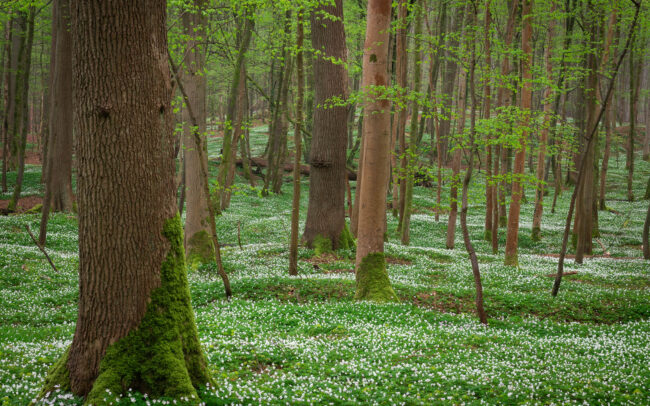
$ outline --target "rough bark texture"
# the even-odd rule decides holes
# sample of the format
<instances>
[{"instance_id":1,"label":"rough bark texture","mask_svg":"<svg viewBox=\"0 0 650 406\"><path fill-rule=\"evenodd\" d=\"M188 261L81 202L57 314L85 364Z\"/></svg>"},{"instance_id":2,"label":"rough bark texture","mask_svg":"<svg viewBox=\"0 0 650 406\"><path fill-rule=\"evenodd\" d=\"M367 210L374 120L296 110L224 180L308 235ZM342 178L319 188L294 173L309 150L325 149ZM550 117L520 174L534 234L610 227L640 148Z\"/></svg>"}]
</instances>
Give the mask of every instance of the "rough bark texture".
<instances>
[{"instance_id":1,"label":"rough bark texture","mask_svg":"<svg viewBox=\"0 0 650 406\"><path fill-rule=\"evenodd\" d=\"M70 349L51 372L44 389L59 384L86 398L86 404L102 404L107 389L117 394L131 388L151 394L174 397L187 396L196 400L196 387L209 381L204 358L199 345L185 272L185 259L182 246L182 231L175 204L174 153L170 104L171 88L167 54L166 25L166 3L159 0L140 2L104 1L73 2L71 8L75 110L75 128L78 135L79 276L80 290L76 330Z\"/></svg>"},{"instance_id":2,"label":"rough bark texture","mask_svg":"<svg viewBox=\"0 0 650 406\"><path fill-rule=\"evenodd\" d=\"M323 4L311 14L311 39L313 48L320 52L313 61L314 77L314 98L313 127L310 155L310 182L308 208L303 238L308 246L312 246L318 236L330 240L333 249L339 248L342 233L345 229L345 200L347 128L347 108L343 106L332 106L332 98L346 99L348 79L347 73L342 63L333 63L332 60L346 61L346 48L343 21L343 9L342 0L337 0L331 5Z\"/></svg>"},{"instance_id":3,"label":"rough bark texture","mask_svg":"<svg viewBox=\"0 0 650 406\"><path fill-rule=\"evenodd\" d=\"M393 301L398 299L390 285L386 268L386 262L383 254L386 210L386 192L389 174L390 145L390 102L381 96L388 84L387 65L389 28L391 17L391 0L368 0L366 38L364 46L362 90L366 98L364 110L363 139L363 168L361 172L363 186L359 200L358 239L356 258L356 298L364 300L385 301Z\"/></svg>"},{"instance_id":4,"label":"rough bark texture","mask_svg":"<svg viewBox=\"0 0 650 406\"><path fill-rule=\"evenodd\" d=\"M182 112L183 118L183 137L185 176L185 200L186 208L185 231L185 246L188 263L196 264L212 260L214 256L214 249L209 232L209 211L207 205L208 200L205 191L204 179L201 175L202 159L207 159L207 153L200 153L197 149L188 108L184 108ZM206 19L202 14L205 4L205 0L194 0L193 6L184 12L182 18L184 34L189 38L184 56L183 75L182 79L196 119L201 142L200 148L206 152L206 97L205 50L202 44L204 40Z\"/></svg>"},{"instance_id":5,"label":"rough bark texture","mask_svg":"<svg viewBox=\"0 0 650 406\"><path fill-rule=\"evenodd\" d=\"M531 70L532 60L532 0L522 0L522 25L523 23L521 46L523 54L522 59L522 83L520 107L524 118L521 125L525 128L519 140L520 144L516 151L514 166L513 170L512 193L508 216L505 255L505 265L518 265L518 239L520 207L523 192L522 181L521 177L524 173L525 156L526 150L528 132L527 127L529 126L532 101L532 74Z\"/></svg>"}]
</instances>

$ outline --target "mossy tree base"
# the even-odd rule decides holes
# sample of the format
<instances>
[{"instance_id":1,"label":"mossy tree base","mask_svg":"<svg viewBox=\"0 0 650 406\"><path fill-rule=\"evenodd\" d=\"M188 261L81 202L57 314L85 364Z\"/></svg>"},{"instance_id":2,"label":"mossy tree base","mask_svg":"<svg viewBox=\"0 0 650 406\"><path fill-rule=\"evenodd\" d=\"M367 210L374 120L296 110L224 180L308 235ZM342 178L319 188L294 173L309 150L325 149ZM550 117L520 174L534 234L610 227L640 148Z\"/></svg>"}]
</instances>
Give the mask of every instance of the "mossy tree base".
<instances>
[{"instance_id":1,"label":"mossy tree base","mask_svg":"<svg viewBox=\"0 0 650 406\"><path fill-rule=\"evenodd\" d=\"M375 253L371 253L364 257L358 267L356 273L356 290L355 299L372 301L381 303L388 302L398 302L399 300L391 286L386 267L386 261L383 253L379 252Z\"/></svg>"},{"instance_id":2,"label":"mossy tree base","mask_svg":"<svg viewBox=\"0 0 650 406\"><path fill-rule=\"evenodd\" d=\"M505 228L507 225L507 216L500 216L499 219L499 228Z\"/></svg>"},{"instance_id":3,"label":"mossy tree base","mask_svg":"<svg viewBox=\"0 0 650 406\"><path fill-rule=\"evenodd\" d=\"M189 290L185 269L185 261L181 223L178 215L166 222L162 233L170 241L170 249L161 267L161 286L152 291L147 310L138 328L132 331L125 337L108 347L99 367L99 373L90 392L86 397L85 404L100 405L107 403L109 390L113 395L124 394L129 388L155 397L186 398L182 404L198 404L199 400L196 389L211 382L207 369L207 365L199 342L194 315L191 305ZM50 370L41 396L50 391L57 385L64 390L70 388L67 364L68 352Z\"/></svg>"},{"instance_id":4,"label":"mossy tree base","mask_svg":"<svg viewBox=\"0 0 650 406\"><path fill-rule=\"evenodd\" d=\"M214 246L211 237L207 231L201 230L193 235L188 239L186 248L187 256L187 264L193 269L197 268L200 264L202 264L210 262L214 260Z\"/></svg>"},{"instance_id":5,"label":"mossy tree base","mask_svg":"<svg viewBox=\"0 0 650 406\"><path fill-rule=\"evenodd\" d=\"M485 230L484 236L484 240L490 242L492 241L492 235L491 230Z\"/></svg>"},{"instance_id":6,"label":"mossy tree base","mask_svg":"<svg viewBox=\"0 0 650 406\"><path fill-rule=\"evenodd\" d=\"M533 227L531 237L532 241L538 242L536 241L541 241L541 231L540 227Z\"/></svg>"},{"instance_id":7,"label":"mossy tree base","mask_svg":"<svg viewBox=\"0 0 650 406\"><path fill-rule=\"evenodd\" d=\"M518 255L516 254L512 255L506 255L505 258L504 265L509 266L513 266L518 267Z\"/></svg>"},{"instance_id":8,"label":"mossy tree base","mask_svg":"<svg viewBox=\"0 0 650 406\"><path fill-rule=\"evenodd\" d=\"M326 253L331 253L337 249L352 249L356 247L356 243L353 234L351 233L347 224L345 224L340 234L336 240L327 237L319 234L313 239L312 246L315 252L315 256L319 256Z\"/></svg>"}]
</instances>

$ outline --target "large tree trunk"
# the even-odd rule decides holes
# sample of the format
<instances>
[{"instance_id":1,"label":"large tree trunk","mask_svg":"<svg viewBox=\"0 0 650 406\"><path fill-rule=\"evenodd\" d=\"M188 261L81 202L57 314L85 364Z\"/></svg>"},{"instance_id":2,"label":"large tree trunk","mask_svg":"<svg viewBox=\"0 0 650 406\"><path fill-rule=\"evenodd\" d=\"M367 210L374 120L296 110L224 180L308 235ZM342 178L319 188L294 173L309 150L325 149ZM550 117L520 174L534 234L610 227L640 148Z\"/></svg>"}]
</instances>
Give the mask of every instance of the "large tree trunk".
<instances>
[{"instance_id":1,"label":"large tree trunk","mask_svg":"<svg viewBox=\"0 0 650 406\"><path fill-rule=\"evenodd\" d=\"M389 31L391 16L391 0L368 0L366 38L364 46L362 90L366 96L363 131L364 143L361 196L359 200L358 243L356 257L356 299L382 301L394 301L398 299L390 285L384 254L384 240L386 212L386 192L389 174L390 144L390 102L385 99L379 99L375 89L388 86L387 64Z\"/></svg>"},{"instance_id":2,"label":"large tree trunk","mask_svg":"<svg viewBox=\"0 0 650 406\"><path fill-rule=\"evenodd\" d=\"M546 148L548 139L550 122L553 103L553 90L551 84L553 72L552 54L553 42L555 34L555 19L551 18L547 31L546 43L546 47L544 55L544 62L546 69L546 80L549 82L545 89L543 97L543 108L544 120L540 132L539 147L537 159L536 177L537 183L535 191L535 204L532 227L532 240L537 241L541 239L541 221L543 212L544 182L546 154ZM556 11L555 2L552 2L551 9L552 14Z\"/></svg>"},{"instance_id":3,"label":"large tree trunk","mask_svg":"<svg viewBox=\"0 0 650 406\"><path fill-rule=\"evenodd\" d=\"M186 214L184 235L187 263L194 264L211 261L214 257L214 248L210 234L209 221L208 196L206 197L201 158L207 160L206 131L206 89L207 85L205 67L205 27L207 23L206 18L203 14L206 5L204 0L194 0L193 4L182 14L183 30L188 39L183 61L183 85L196 118L197 130L193 128L188 107L182 109L185 176L185 194ZM196 130L200 136L200 146L197 146L194 134Z\"/></svg>"},{"instance_id":4,"label":"large tree trunk","mask_svg":"<svg viewBox=\"0 0 650 406\"><path fill-rule=\"evenodd\" d=\"M174 153L170 100L171 88L167 56L166 5L164 1L129 2L99 1L72 2L71 13L74 63L75 129L78 135L79 275L80 290L76 330L70 348L51 371L42 394L58 385L86 398L86 404L101 404L107 390L118 395L133 387L154 396L189 397L192 403L198 403L196 388L210 381L197 333L185 271L182 229L175 202Z\"/></svg>"},{"instance_id":5,"label":"large tree trunk","mask_svg":"<svg viewBox=\"0 0 650 406\"><path fill-rule=\"evenodd\" d=\"M4 71L3 75L0 79L0 85L3 89L3 113L0 117L2 121L0 130L2 137L3 146L2 153L2 168L1 189L4 194L8 191L7 182L7 177L9 153L9 139L10 103L12 103L11 90L12 66L12 33L13 17L8 20L4 37L5 43L4 51L6 57L2 60Z\"/></svg>"},{"instance_id":6,"label":"large tree trunk","mask_svg":"<svg viewBox=\"0 0 650 406\"><path fill-rule=\"evenodd\" d=\"M342 62L346 60L346 47L343 20L343 7L342 0L336 0L332 5L323 4L311 14L311 39L313 48L319 53L313 62L314 76L314 102L313 129L310 154L310 182L308 208L303 238L308 246L314 246L320 252L341 248L349 248L350 244L349 232L345 223L346 157L347 133L347 108L343 106L330 106L332 98L346 99L348 76L343 64L333 63L332 59Z\"/></svg>"},{"instance_id":7,"label":"large tree trunk","mask_svg":"<svg viewBox=\"0 0 650 406\"><path fill-rule=\"evenodd\" d=\"M520 205L523 193L522 178L524 173L525 155L527 146L528 128L530 124L530 119L532 100L532 23L533 13L532 0L522 0L522 32L521 46L523 55L521 64L522 68L522 83L520 107L524 118L521 124L524 129L520 137L520 145L516 151L513 172L512 193L508 216L505 255L505 265L518 265L518 240Z\"/></svg>"},{"instance_id":8,"label":"large tree trunk","mask_svg":"<svg viewBox=\"0 0 650 406\"><path fill-rule=\"evenodd\" d=\"M55 0L53 5L55 20L54 25L56 32L53 36L53 45L55 49L55 62L53 68L50 95L51 99L49 111L51 115L49 120L50 129L48 133L48 156L46 162L47 167L45 171L46 187L41 220L39 242L41 246L45 244L46 229L50 210L69 212L73 207L72 176L73 135L72 72L72 42L69 25L70 21L69 12L70 0Z\"/></svg>"}]
</instances>

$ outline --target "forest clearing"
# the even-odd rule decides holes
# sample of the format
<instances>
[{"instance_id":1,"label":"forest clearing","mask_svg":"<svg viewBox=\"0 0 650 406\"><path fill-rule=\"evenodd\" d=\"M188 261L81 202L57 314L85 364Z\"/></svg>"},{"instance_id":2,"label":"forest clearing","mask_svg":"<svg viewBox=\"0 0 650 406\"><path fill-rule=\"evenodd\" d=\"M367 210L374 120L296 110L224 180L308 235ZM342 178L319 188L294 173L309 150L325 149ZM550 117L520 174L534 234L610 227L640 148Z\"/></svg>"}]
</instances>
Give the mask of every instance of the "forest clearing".
<instances>
[{"instance_id":1,"label":"forest clearing","mask_svg":"<svg viewBox=\"0 0 650 406\"><path fill-rule=\"evenodd\" d=\"M296 405L650 404L650 12L647 0L552 0L324 0L283 2L202 0L11 0L0 4L0 125L2 170L0 197L0 405Z\"/></svg>"}]
</instances>

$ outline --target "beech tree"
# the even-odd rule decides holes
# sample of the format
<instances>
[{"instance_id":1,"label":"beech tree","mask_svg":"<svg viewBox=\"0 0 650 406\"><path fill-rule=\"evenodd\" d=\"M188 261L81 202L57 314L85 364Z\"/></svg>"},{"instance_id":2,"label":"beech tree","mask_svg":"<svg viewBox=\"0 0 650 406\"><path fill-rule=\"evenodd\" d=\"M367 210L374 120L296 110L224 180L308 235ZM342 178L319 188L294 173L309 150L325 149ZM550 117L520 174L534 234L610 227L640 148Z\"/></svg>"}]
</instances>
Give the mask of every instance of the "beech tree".
<instances>
[{"instance_id":1,"label":"beech tree","mask_svg":"<svg viewBox=\"0 0 650 406\"><path fill-rule=\"evenodd\" d=\"M363 132L363 167L361 171L361 192L359 200L358 236L356 259L356 298L377 301L395 301L397 297L390 284L384 254L384 242L386 207L386 192L389 174L390 144L390 103L384 94L388 81L387 69L388 57L388 41L391 16L391 0L368 0L367 12L366 38L364 46L362 91L365 98Z\"/></svg>"},{"instance_id":2,"label":"beech tree","mask_svg":"<svg viewBox=\"0 0 650 406\"><path fill-rule=\"evenodd\" d=\"M323 2L311 13L311 39L315 54L313 62L314 93L313 128L309 161L311 166L310 173L309 201L303 238L308 246L314 246L318 252L341 248L349 248L352 243L351 236L345 222L345 197L346 185L347 107L342 105L335 105L335 100L344 100L347 95L348 76L344 64L346 60L346 46L343 22L343 0L336 0L330 4Z\"/></svg>"},{"instance_id":3,"label":"beech tree","mask_svg":"<svg viewBox=\"0 0 650 406\"><path fill-rule=\"evenodd\" d=\"M78 135L79 274L80 291L76 329L71 346L49 372L41 396L57 386L86 398L86 404L102 404L107 390L118 395L128 388L137 388L154 396L187 397L190 403L198 403L196 388L211 381L200 346L186 278L182 228L175 201L174 156L170 100L171 86L167 52L166 3L160 0L137 2L119 0L71 2L71 21L73 44L73 68L75 104L75 131Z\"/></svg>"}]
</instances>

